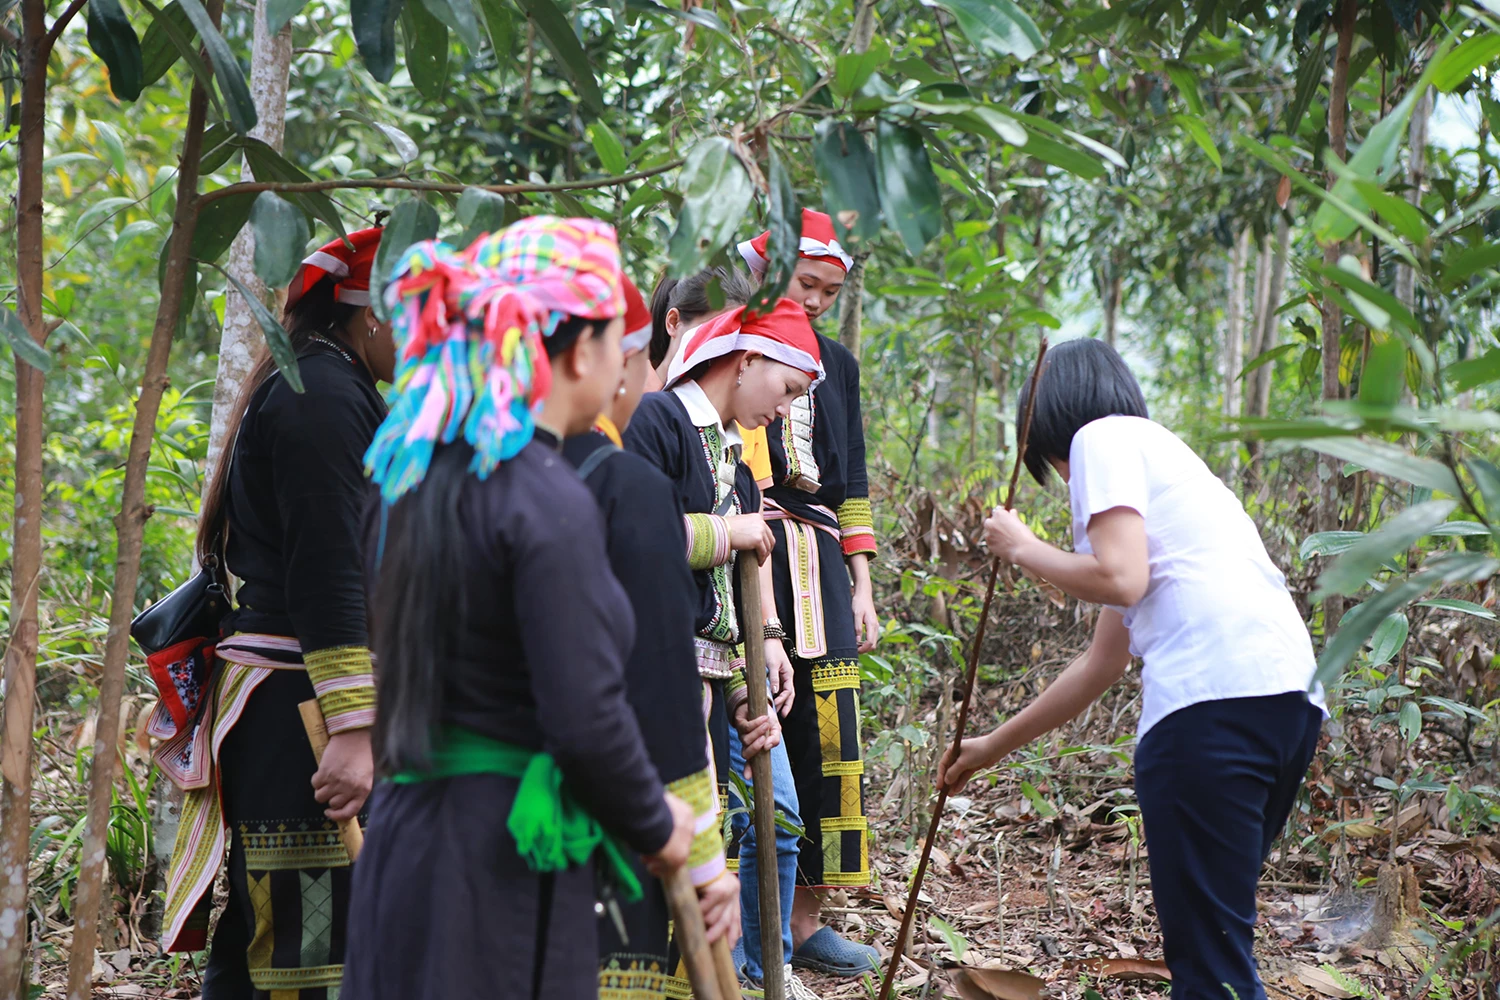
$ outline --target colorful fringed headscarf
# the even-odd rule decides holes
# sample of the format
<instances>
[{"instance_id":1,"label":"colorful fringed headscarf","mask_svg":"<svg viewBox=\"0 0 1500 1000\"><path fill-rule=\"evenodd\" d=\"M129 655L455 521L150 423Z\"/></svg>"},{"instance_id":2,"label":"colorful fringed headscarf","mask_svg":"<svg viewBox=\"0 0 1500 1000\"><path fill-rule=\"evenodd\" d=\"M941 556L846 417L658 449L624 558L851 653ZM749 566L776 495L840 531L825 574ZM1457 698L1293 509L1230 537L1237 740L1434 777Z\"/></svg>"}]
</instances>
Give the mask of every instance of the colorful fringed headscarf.
<instances>
[{"instance_id":1,"label":"colorful fringed headscarf","mask_svg":"<svg viewBox=\"0 0 1500 1000\"><path fill-rule=\"evenodd\" d=\"M551 372L543 341L566 316L607 321L625 312L619 252L614 227L592 220L536 216L484 237L460 252L441 242L428 241L411 246L397 262L384 298L392 313L397 362L391 408L365 455L366 469L389 503L420 484L436 447L461 437L476 449L470 469L482 479L521 450L534 434L534 414L550 390Z\"/></svg>"}]
</instances>

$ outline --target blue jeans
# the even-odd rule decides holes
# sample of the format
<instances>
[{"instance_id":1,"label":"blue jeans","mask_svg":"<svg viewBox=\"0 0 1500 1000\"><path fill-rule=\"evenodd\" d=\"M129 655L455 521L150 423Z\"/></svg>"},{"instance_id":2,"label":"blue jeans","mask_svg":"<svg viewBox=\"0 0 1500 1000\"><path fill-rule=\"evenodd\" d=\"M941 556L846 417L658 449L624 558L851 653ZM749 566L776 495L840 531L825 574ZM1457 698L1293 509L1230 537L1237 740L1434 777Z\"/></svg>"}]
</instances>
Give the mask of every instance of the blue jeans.
<instances>
[{"instance_id":1,"label":"blue jeans","mask_svg":"<svg viewBox=\"0 0 1500 1000\"><path fill-rule=\"evenodd\" d=\"M736 814L732 819L732 828L739 841L739 872L741 888L743 941L748 972L757 982L763 979L757 845L752 806L749 812ZM785 831L779 824L775 833L783 945L783 963L791 961L792 948L791 920L798 856L798 835ZM774 803L786 822L795 827L801 827L794 781L786 749L783 742L770 751ZM745 763L738 731L731 723L729 727L730 766L736 774L743 775ZM749 805L741 802L732 781L729 792L731 809L738 805Z\"/></svg>"}]
</instances>

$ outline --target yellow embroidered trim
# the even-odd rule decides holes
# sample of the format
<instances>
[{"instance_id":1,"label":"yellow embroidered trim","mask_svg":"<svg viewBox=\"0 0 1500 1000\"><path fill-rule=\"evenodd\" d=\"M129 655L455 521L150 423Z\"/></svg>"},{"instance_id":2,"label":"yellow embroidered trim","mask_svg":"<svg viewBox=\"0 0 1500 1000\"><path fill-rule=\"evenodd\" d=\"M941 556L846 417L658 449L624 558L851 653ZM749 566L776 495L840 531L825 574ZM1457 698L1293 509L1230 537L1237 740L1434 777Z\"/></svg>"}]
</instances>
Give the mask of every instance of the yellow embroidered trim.
<instances>
[{"instance_id":1,"label":"yellow embroidered trim","mask_svg":"<svg viewBox=\"0 0 1500 1000\"><path fill-rule=\"evenodd\" d=\"M369 649L363 646L342 646L304 654L303 659L324 717L327 731L332 734L373 725L375 705L372 659Z\"/></svg>"},{"instance_id":2,"label":"yellow embroidered trim","mask_svg":"<svg viewBox=\"0 0 1500 1000\"><path fill-rule=\"evenodd\" d=\"M844 689L857 689L860 685L859 665L854 660L820 663L812 668L812 685L815 692L826 692Z\"/></svg>"},{"instance_id":3,"label":"yellow embroidered trim","mask_svg":"<svg viewBox=\"0 0 1500 1000\"><path fill-rule=\"evenodd\" d=\"M855 760L851 761L823 761L822 766L822 772L825 777L850 775L860 775L864 773L864 765L862 760Z\"/></svg>"}]
</instances>

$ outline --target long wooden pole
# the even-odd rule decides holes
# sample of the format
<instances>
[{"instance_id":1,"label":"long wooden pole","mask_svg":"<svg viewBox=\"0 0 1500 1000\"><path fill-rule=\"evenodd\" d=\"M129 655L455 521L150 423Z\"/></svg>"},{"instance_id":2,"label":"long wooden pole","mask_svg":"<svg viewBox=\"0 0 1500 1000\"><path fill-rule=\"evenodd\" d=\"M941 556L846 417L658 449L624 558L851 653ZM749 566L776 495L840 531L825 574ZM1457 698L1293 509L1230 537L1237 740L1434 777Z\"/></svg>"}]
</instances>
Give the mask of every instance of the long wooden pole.
<instances>
[{"instance_id":1,"label":"long wooden pole","mask_svg":"<svg viewBox=\"0 0 1500 1000\"><path fill-rule=\"evenodd\" d=\"M779 1000L785 995L783 946L775 836L776 831L771 760L767 752L751 758L754 806L754 820L757 842L761 946L764 995ZM754 553L742 553L738 559L738 580L741 596L749 715L752 720L766 715L769 711L766 687L766 668L764 647L759 634L762 622L759 567Z\"/></svg>"},{"instance_id":2,"label":"long wooden pole","mask_svg":"<svg viewBox=\"0 0 1500 1000\"><path fill-rule=\"evenodd\" d=\"M678 948L684 962L695 1000L729 1000L723 993L714 954L707 940L706 929L696 891L685 867L681 867L661 879L672 916Z\"/></svg>"},{"instance_id":3,"label":"long wooden pole","mask_svg":"<svg viewBox=\"0 0 1500 1000\"><path fill-rule=\"evenodd\" d=\"M329 740L325 721L319 702L315 698L299 703L298 707L316 762L320 765ZM338 822L338 832L351 861L356 861L362 849L363 835L356 816Z\"/></svg>"},{"instance_id":4,"label":"long wooden pole","mask_svg":"<svg viewBox=\"0 0 1500 1000\"><path fill-rule=\"evenodd\" d=\"M889 1000L894 980L914 919L918 898L947 798L947 789L939 788L932 810L929 826L905 906L900 929L879 994L879 1000ZM952 750L955 758L961 748L977 674L977 663L982 647L1001 563L998 558L992 561L983 604L968 660L964 693L958 716ZM1005 502L1005 509L1012 510L1035 406L1039 378L1043 368L1048 342L1044 334L1041 339L1035 364L1029 379L1030 389L1018 434L1014 465Z\"/></svg>"}]
</instances>

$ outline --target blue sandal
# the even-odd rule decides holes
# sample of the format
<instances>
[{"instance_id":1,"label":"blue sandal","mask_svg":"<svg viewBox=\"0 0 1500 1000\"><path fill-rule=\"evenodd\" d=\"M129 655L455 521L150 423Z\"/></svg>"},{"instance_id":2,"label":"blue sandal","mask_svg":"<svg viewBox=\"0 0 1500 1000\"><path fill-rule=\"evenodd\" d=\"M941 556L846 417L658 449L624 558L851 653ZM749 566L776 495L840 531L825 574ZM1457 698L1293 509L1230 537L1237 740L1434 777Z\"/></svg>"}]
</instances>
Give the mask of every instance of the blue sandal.
<instances>
[{"instance_id":1,"label":"blue sandal","mask_svg":"<svg viewBox=\"0 0 1500 1000\"><path fill-rule=\"evenodd\" d=\"M808 969L822 974L843 977L854 977L879 970L879 953L874 947L849 941L829 927L823 926L795 950L790 962L795 967Z\"/></svg>"}]
</instances>

